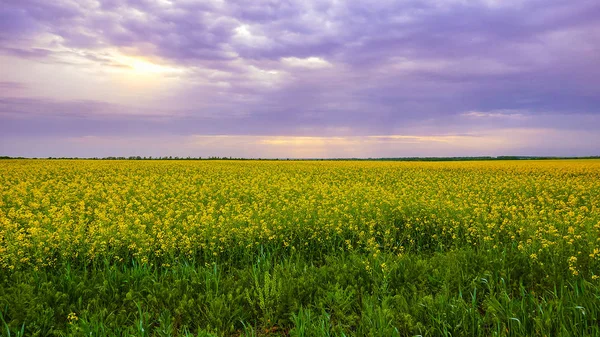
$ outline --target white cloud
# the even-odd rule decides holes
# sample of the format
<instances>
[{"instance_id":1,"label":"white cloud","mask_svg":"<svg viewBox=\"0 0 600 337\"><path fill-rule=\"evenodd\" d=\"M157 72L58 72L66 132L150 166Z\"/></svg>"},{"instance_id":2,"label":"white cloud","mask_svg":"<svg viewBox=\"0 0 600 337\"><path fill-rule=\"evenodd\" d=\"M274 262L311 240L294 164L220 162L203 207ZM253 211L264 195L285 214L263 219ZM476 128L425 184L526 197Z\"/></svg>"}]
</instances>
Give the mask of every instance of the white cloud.
<instances>
[{"instance_id":1,"label":"white cloud","mask_svg":"<svg viewBox=\"0 0 600 337\"><path fill-rule=\"evenodd\" d=\"M299 67L313 69L318 69L331 67L333 65L325 59L318 57L299 58L295 57L286 57L281 59L282 63L288 66L293 67Z\"/></svg>"},{"instance_id":2,"label":"white cloud","mask_svg":"<svg viewBox=\"0 0 600 337\"><path fill-rule=\"evenodd\" d=\"M255 48L265 48L271 45L271 40L266 36L262 35L250 26L245 24L242 24L234 29L235 33L231 40L235 43L233 44L241 45L246 47Z\"/></svg>"},{"instance_id":3,"label":"white cloud","mask_svg":"<svg viewBox=\"0 0 600 337\"><path fill-rule=\"evenodd\" d=\"M509 119L524 119L528 117L520 110L493 110L491 111L484 111L486 112L478 111L471 111L465 112L461 114L462 117L473 118L486 118Z\"/></svg>"}]
</instances>

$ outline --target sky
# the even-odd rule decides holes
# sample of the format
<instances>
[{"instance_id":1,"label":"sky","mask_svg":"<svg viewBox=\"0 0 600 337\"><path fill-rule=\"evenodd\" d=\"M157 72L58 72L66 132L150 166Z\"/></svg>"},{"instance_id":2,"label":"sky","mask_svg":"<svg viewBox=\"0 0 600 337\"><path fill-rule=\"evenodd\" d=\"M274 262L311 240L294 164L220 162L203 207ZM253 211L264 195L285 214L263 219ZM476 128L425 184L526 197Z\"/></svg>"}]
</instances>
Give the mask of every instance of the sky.
<instances>
[{"instance_id":1,"label":"sky","mask_svg":"<svg viewBox=\"0 0 600 337\"><path fill-rule=\"evenodd\" d=\"M331 0L274 1L256 0L227 1L211 0L0 0L0 155L38 157L171 156L191 157L226 156L254 158L294 158L533 155L538 156L577 156L600 155L600 2L596 0L459 0L353 1Z\"/></svg>"}]
</instances>

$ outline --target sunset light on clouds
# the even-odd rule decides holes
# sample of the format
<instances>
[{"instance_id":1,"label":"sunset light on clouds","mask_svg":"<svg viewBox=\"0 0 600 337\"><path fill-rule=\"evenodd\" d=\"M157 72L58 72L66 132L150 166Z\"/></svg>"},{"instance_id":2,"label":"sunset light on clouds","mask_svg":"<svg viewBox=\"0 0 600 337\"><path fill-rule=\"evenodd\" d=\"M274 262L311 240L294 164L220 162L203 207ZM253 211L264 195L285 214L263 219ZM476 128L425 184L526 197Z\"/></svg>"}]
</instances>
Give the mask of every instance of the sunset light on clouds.
<instances>
[{"instance_id":1,"label":"sunset light on clouds","mask_svg":"<svg viewBox=\"0 0 600 337\"><path fill-rule=\"evenodd\" d=\"M317 0L305 1L258 1L126 0L92 1L0 0L0 155L35 157L172 156L217 156L286 158L528 155L541 156L583 156L600 155L600 2L593 0L559 1L461 1L447 0L361 2Z\"/></svg>"}]
</instances>

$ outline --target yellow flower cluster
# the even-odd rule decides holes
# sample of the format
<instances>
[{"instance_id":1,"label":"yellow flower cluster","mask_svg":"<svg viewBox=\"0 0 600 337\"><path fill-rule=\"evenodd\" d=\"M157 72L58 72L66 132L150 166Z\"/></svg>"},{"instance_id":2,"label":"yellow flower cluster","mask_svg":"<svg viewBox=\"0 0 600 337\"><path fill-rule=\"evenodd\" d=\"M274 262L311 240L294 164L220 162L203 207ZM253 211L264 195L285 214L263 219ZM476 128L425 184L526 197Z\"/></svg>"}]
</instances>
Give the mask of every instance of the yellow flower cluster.
<instances>
[{"instance_id":1,"label":"yellow flower cluster","mask_svg":"<svg viewBox=\"0 0 600 337\"><path fill-rule=\"evenodd\" d=\"M4 160L0 164L0 269L49 267L65 261L95 261L109 259L115 262L134 259L142 263L171 263L178 258L217 258L224 254L241 254L266 246L295 251L326 252L360 250L376 256L384 252L397 254L428 251L444 251L469 246L487 250L516 248L533 263L561 263L575 275L587 276L600 269L600 160L458 162L258 161L90 161Z\"/></svg>"}]
</instances>

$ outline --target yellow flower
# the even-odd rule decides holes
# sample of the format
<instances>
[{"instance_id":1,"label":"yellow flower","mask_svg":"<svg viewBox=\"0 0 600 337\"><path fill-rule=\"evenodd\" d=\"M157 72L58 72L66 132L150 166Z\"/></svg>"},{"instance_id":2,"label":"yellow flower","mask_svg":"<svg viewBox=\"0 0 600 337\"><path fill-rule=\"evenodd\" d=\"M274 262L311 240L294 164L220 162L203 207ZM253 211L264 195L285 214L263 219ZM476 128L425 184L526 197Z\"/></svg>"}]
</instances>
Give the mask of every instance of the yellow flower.
<instances>
[{"instance_id":1,"label":"yellow flower","mask_svg":"<svg viewBox=\"0 0 600 337\"><path fill-rule=\"evenodd\" d=\"M70 322L68 323L72 323L78 320L78 315L77 317L76 313L72 312L68 314L67 319Z\"/></svg>"}]
</instances>

